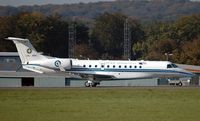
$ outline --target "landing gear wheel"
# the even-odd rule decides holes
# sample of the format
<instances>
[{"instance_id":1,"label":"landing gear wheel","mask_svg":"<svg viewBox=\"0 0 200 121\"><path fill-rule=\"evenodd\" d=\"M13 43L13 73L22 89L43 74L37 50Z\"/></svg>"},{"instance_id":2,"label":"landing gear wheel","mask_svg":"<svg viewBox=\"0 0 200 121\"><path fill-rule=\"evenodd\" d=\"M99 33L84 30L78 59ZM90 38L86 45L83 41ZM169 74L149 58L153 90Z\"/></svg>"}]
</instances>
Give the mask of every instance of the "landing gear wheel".
<instances>
[{"instance_id":1,"label":"landing gear wheel","mask_svg":"<svg viewBox=\"0 0 200 121\"><path fill-rule=\"evenodd\" d=\"M85 83L85 87L90 87L91 85L89 81L86 81Z\"/></svg>"},{"instance_id":2,"label":"landing gear wheel","mask_svg":"<svg viewBox=\"0 0 200 121\"><path fill-rule=\"evenodd\" d=\"M89 80L85 82L85 87L95 87L101 83L97 82L94 82Z\"/></svg>"},{"instance_id":3,"label":"landing gear wheel","mask_svg":"<svg viewBox=\"0 0 200 121\"><path fill-rule=\"evenodd\" d=\"M96 87L97 85L97 83L92 83L92 87Z\"/></svg>"},{"instance_id":4,"label":"landing gear wheel","mask_svg":"<svg viewBox=\"0 0 200 121\"><path fill-rule=\"evenodd\" d=\"M178 83L178 86L182 87L181 86L183 85L181 81Z\"/></svg>"}]
</instances>

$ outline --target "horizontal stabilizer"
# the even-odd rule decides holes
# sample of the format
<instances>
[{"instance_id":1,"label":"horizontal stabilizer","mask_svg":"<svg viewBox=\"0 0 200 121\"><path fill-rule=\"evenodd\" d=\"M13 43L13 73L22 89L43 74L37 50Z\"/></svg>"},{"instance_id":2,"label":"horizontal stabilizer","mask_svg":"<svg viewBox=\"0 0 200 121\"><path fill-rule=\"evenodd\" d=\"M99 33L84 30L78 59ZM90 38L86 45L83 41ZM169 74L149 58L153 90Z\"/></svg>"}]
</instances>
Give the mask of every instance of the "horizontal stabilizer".
<instances>
[{"instance_id":1,"label":"horizontal stabilizer","mask_svg":"<svg viewBox=\"0 0 200 121\"><path fill-rule=\"evenodd\" d=\"M13 37L4 38L7 40L20 41L24 41L25 42L30 40L26 39Z\"/></svg>"},{"instance_id":2,"label":"horizontal stabilizer","mask_svg":"<svg viewBox=\"0 0 200 121\"><path fill-rule=\"evenodd\" d=\"M45 73L41 71L33 68L32 67L23 65L23 68L27 70L32 71L38 73L42 73L40 74Z\"/></svg>"}]
</instances>

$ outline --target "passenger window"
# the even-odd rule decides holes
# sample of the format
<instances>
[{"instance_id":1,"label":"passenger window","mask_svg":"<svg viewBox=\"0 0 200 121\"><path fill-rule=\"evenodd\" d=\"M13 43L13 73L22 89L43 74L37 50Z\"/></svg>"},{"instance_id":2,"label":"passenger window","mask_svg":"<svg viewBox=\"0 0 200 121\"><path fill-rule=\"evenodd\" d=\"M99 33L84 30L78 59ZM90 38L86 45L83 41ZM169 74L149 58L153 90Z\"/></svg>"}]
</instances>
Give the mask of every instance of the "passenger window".
<instances>
[{"instance_id":1,"label":"passenger window","mask_svg":"<svg viewBox=\"0 0 200 121\"><path fill-rule=\"evenodd\" d=\"M97 65L95 65L95 68L97 68Z\"/></svg>"},{"instance_id":2,"label":"passenger window","mask_svg":"<svg viewBox=\"0 0 200 121\"><path fill-rule=\"evenodd\" d=\"M107 65L107 69L108 68L111 66Z\"/></svg>"},{"instance_id":3,"label":"passenger window","mask_svg":"<svg viewBox=\"0 0 200 121\"><path fill-rule=\"evenodd\" d=\"M142 66L139 66L139 68L142 68Z\"/></svg>"},{"instance_id":4,"label":"passenger window","mask_svg":"<svg viewBox=\"0 0 200 121\"><path fill-rule=\"evenodd\" d=\"M132 68L132 66L129 66L129 68Z\"/></svg>"},{"instance_id":5,"label":"passenger window","mask_svg":"<svg viewBox=\"0 0 200 121\"><path fill-rule=\"evenodd\" d=\"M86 67L86 65L83 65L83 67Z\"/></svg>"},{"instance_id":6,"label":"passenger window","mask_svg":"<svg viewBox=\"0 0 200 121\"><path fill-rule=\"evenodd\" d=\"M119 68L121 68L121 65L119 65Z\"/></svg>"},{"instance_id":7,"label":"passenger window","mask_svg":"<svg viewBox=\"0 0 200 121\"><path fill-rule=\"evenodd\" d=\"M113 65L113 68L115 68L115 65Z\"/></svg>"},{"instance_id":8,"label":"passenger window","mask_svg":"<svg viewBox=\"0 0 200 121\"><path fill-rule=\"evenodd\" d=\"M125 68L127 68L126 64L124 67Z\"/></svg>"},{"instance_id":9,"label":"passenger window","mask_svg":"<svg viewBox=\"0 0 200 121\"><path fill-rule=\"evenodd\" d=\"M137 68L137 66L134 67Z\"/></svg>"},{"instance_id":10,"label":"passenger window","mask_svg":"<svg viewBox=\"0 0 200 121\"><path fill-rule=\"evenodd\" d=\"M91 65L88 66L91 68Z\"/></svg>"},{"instance_id":11,"label":"passenger window","mask_svg":"<svg viewBox=\"0 0 200 121\"><path fill-rule=\"evenodd\" d=\"M168 63L167 68L172 68L172 66L173 65L169 64Z\"/></svg>"}]
</instances>

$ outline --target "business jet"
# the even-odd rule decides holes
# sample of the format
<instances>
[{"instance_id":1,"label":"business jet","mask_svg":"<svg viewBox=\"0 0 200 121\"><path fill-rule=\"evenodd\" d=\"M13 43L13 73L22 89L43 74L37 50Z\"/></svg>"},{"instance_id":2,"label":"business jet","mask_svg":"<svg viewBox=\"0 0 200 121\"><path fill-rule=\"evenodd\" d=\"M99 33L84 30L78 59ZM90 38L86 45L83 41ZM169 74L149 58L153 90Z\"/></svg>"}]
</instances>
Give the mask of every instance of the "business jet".
<instances>
[{"instance_id":1,"label":"business jet","mask_svg":"<svg viewBox=\"0 0 200 121\"><path fill-rule=\"evenodd\" d=\"M19 38L13 37L8 37L7 40L12 40L16 46L18 52L20 57L22 66L24 69L38 73L50 74L51 73L60 73L60 72L68 74L75 74L79 76L79 77L83 79L89 80L85 82L85 87L89 87L93 86L94 87L101 83L100 82L100 81L107 80L124 80L133 79L156 78L173 78L192 77L194 73L191 73L183 69L179 68L174 64L168 61L146 61L140 60L142 61L118 60L82 60L70 58L61 58L46 56L39 53L36 50L32 45L28 39Z\"/></svg>"}]
</instances>

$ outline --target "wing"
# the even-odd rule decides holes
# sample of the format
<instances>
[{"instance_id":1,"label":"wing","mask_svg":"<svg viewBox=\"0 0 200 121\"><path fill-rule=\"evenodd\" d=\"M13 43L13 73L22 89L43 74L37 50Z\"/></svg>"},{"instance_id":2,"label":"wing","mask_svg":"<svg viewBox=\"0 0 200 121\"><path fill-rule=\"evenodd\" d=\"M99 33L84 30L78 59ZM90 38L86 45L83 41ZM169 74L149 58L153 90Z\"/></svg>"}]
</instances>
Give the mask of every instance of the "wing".
<instances>
[{"instance_id":1,"label":"wing","mask_svg":"<svg viewBox=\"0 0 200 121\"><path fill-rule=\"evenodd\" d=\"M114 77L109 75L104 75L100 74L102 75L98 74L79 74L79 76L83 79L91 80L91 81L95 80L98 81L106 80L110 80L114 79Z\"/></svg>"}]
</instances>

